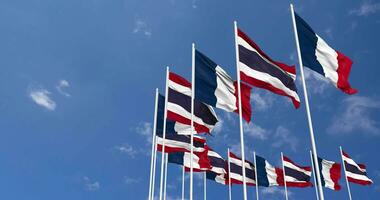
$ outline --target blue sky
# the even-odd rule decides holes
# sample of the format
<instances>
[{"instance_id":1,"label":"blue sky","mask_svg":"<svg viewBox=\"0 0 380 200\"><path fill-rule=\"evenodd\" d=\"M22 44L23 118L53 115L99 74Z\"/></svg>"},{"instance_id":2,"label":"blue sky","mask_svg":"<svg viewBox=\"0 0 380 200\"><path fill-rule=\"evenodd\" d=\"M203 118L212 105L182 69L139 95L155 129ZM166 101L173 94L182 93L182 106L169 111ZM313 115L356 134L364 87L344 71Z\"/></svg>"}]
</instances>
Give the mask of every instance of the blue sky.
<instances>
[{"instance_id":1,"label":"blue sky","mask_svg":"<svg viewBox=\"0 0 380 200\"><path fill-rule=\"evenodd\" d=\"M68 199L76 200L121 199L145 199L148 191L150 152L149 138L152 126L155 88L164 89L165 66L169 65L173 71L190 79L191 43L195 42L198 49L210 57L232 75L236 77L233 29L233 20L237 20L240 27L270 55L275 59L290 64L297 64L288 1L266 1L164 0L160 1L148 0L75 0L55 1L33 0L0 0L0 136L0 198L21 200ZM380 80L375 74L379 73L378 60L380 26L380 2L367 0L349 1L327 1L307 0L294 2L297 11L329 44L350 57L354 62L350 79L351 85L360 91L357 95L347 96L313 73L306 71L309 95L319 155L326 159L341 162L338 148L340 144L356 160L367 164L369 176L376 182L370 187L352 185L353 198L374 199L380 196L380 161L375 151L379 150L380 134L380 101L379 90ZM280 165L280 151L298 163L308 166L310 144L304 104L297 111L286 98L255 88L252 92L253 124L245 125L246 155L251 156L254 150L275 165ZM220 122L213 137L208 137L208 144L225 157L228 146L238 153L239 141L238 119L236 115L217 110ZM177 165L169 165L168 194L172 200L180 197L180 171ZM208 181L208 196L212 199L227 199L228 195L226 187ZM314 194L314 188L302 189L290 189L291 199L312 199ZM281 188L259 189L263 199L284 199ZM341 178L342 191L336 193L325 188L325 196L329 199L347 199L345 183ZM195 183L196 198L200 199L202 195L201 181L197 175ZM242 190L240 186L233 186L234 199L240 199ZM254 188L249 188L249 198L254 199ZM303 98L300 82L297 80L299 95Z\"/></svg>"}]
</instances>

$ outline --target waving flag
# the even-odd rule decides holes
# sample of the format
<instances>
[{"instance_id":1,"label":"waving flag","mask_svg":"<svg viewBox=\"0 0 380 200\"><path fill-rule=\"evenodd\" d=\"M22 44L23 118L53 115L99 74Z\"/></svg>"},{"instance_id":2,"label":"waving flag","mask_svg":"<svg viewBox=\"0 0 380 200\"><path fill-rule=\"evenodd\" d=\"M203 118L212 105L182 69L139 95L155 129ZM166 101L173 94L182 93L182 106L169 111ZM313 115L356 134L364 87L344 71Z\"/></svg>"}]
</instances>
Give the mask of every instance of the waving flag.
<instances>
[{"instance_id":1,"label":"waving flag","mask_svg":"<svg viewBox=\"0 0 380 200\"><path fill-rule=\"evenodd\" d=\"M242 159L238 157L234 154L230 152L229 157L230 171L230 175L231 183L234 184L243 184L243 174L242 170L243 164ZM255 171L254 165L250 162L246 160L244 163L245 170L246 176L246 184L249 185L254 185L256 184L255 177ZM227 181L228 183L228 178Z\"/></svg>"},{"instance_id":2,"label":"waving flag","mask_svg":"<svg viewBox=\"0 0 380 200\"><path fill-rule=\"evenodd\" d=\"M256 155L256 165L258 181L258 185L261 186L267 187L274 186L279 186L282 181L283 184L283 176L280 168L276 168L271 165L267 160L262 157Z\"/></svg>"},{"instance_id":3,"label":"waving flag","mask_svg":"<svg viewBox=\"0 0 380 200\"><path fill-rule=\"evenodd\" d=\"M321 173L321 178L322 186L334 190L340 190L341 188L341 186L339 184L339 180L341 177L341 165L338 163L331 161L326 160L318 157L318 163L319 169Z\"/></svg>"},{"instance_id":4,"label":"waving flag","mask_svg":"<svg viewBox=\"0 0 380 200\"><path fill-rule=\"evenodd\" d=\"M168 119L173 120L180 123L181 125L177 124L176 128L179 129L178 133L184 133L190 134L190 127L188 127L191 123L191 95L189 97L189 91L191 93L191 84L185 79L176 74L170 72L169 76L169 80L168 109ZM199 101L195 100L194 103L194 127L197 133L205 132L210 133L213 128L218 121L217 117L212 107L203 103Z\"/></svg>"},{"instance_id":5,"label":"waving flag","mask_svg":"<svg viewBox=\"0 0 380 200\"><path fill-rule=\"evenodd\" d=\"M362 185L369 185L373 183L373 181L367 176L366 167L366 166L362 164L358 164L352 159L351 159L349 155L343 151L342 152L342 158L343 158L346 171L345 172L348 181L354 183Z\"/></svg>"},{"instance_id":6,"label":"waving flag","mask_svg":"<svg viewBox=\"0 0 380 200\"><path fill-rule=\"evenodd\" d=\"M193 169L203 171L210 169L210 167L211 167L208 159L207 158L207 150L206 150L202 152L195 152L193 155ZM189 152L178 152L174 153L169 153L168 156L168 162L184 166L187 168L191 168L190 167L191 156Z\"/></svg>"},{"instance_id":7,"label":"waving flag","mask_svg":"<svg viewBox=\"0 0 380 200\"><path fill-rule=\"evenodd\" d=\"M302 167L298 165L287 157L283 155L283 160L285 179L287 187L305 187L312 186L312 183L310 182L311 176L311 167Z\"/></svg>"},{"instance_id":8,"label":"waving flag","mask_svg":"<svg viewBox=\"0 0 380 200\"><path fill-rule=\"evenodd\" d=\"M239 113L239 106L237 82L232 79L227 72L209 58L200 52L196 50L195 53L195 98L202 102L207 104L224 110L228 112L234 112ZM251 119L251 115L250 94L251 88L245 84L241 83L242 102L243 118L249 123Z\"/></svg>"},{"instance_id":9,"label":"waving flag","mask_svg":"<svg viewBox=\"0 0 380 200\"><path fill-rule=\"evenodd\" d=\"M295 13L295 15L297 30L301 52L303 65L309 68L325 77L334 84L334 86L340 89L344 92L348 94L354 94L358 91L352 88L348 81L349 75L351 70L352 62L349 58L340 52L335 50L328 45L320 36L316 34L310 26L300 17Z\"/></svg>"},{"instance_id":10,"label":"waving flag","mask_svg":"<svg viewBox=\"0 0 380 200\"><path fill-rule=\"evenodd\" d=\"M238 67L240 72L241 80L250 84L254 86L266 89L274 93L285 96L289 97L292 101L295 107L299 109L300 101L295 83L296 72L294 66L289 66L285 64L278 62L274 61L261 50L245 33L238 29L238 34L237 38L239 57Z\"/></svg>"},{"instance_id":11,"label":"waving flag","mask_svg":"<svg viewBox=\"0 0 380 200\"><path fill-rule=\"evenodd\" d=\"M226 177L226 174L219 174L212 171L207 171L206 174L206 178L210 180L212 180L218 183L225 185L227 184L227 179L225 179L229 177Z\"/></svg>"},{"instance_id":12,"label":"waving flag","mask_svg":"<svg viewBox=\"0 0 380 200\"><path fill-rule=\"evenodd\" d=\"M191 140L190 136L184 135L179 135L175 129L175 127L178 122L174 122L167 119L166 125L165 146L165 151L166 153L191 151ZM163 136L164 110L165 97L160 94L158 100L157 111L156 128L156 132L157 150L162 151ZM195 152L200 152L205 150L205 139L194 135L194 143L193 148Z\"/></svg>"}]
</instances>

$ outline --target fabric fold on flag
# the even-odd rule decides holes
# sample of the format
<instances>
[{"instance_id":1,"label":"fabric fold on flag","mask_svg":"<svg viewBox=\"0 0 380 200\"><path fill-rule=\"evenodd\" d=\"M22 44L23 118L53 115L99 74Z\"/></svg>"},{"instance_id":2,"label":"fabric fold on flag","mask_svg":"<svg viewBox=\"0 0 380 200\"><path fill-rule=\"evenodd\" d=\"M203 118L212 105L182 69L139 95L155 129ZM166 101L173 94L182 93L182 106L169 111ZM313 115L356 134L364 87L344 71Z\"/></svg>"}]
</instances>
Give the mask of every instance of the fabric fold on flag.
<instances>
[{"instance_id":1,"label":"fabric fold on flag","mask_svg":"<svg viewBox=\"0 0 380 200\"><path fill-rule=\"evenodd\" d=\"M246 179L246 184L252 186L256 185L255 173L255 169L254 165L250 162L246 160L243 165L242 159L238 157L230 151L229 158L230 169L230 173L229 175L231 180L231 184L243 184L243 174L242 170L244 166L245 167ZM228 181L228 175L226 179L227 183L225 184L229 184Z\"/></svg>"},{"instance_id":2,"label":"fabric fold on flag","mask_svg":"<svg viewBox=\"0 0 380 200\"><path fill-rule=\"evenodd\" d=\"M191 125L191 84L185 79L178 75L174 73L170 72L169 77L169 87L167 115L168 119L181 123L177 124L176 128L179 134L186 134L190 135L191 130L189 126ZM210 133L218 121L218 119L212 107L206 104L196 100L194 100L194 128L197 133Z\"/></svg>"},{"instance_id":3,"label":"fabric fold on flag","mask_svg":"<svg viewBox=\"0 0 380 200\"><path fill-rule=\"evenodd\" d=\"M318 163L319 169L321 173L321 178L322 186L334 190L340 190L341 188L341 186L339 184L339 180L341 177L341 165L338 163L331 161L326 160L318 157Z\"/></svg>"},{"instance_id":4,"label":"fabric fold on flag","mask_svg":"<svg viewBox=\"0 0 380 200\"><path fill-rule=\"evenodd\" d=\"M264 158L257 155L256 156L256 164L258 185L261 186L268 187L275 186L279 186L282 182L283 184L283 176L282 171L280 168L274 167L265 159Z\"/></svg>"},{"instance_id":5,"label":"fabric fold on flag","mask_svg":"<svg viewBox=\"0 0 380 200\"><path fill-rule=\"evenodd\" d=\"M219 108L225 111L230 112L234 112L239 113L238 87L237 82L233 80L229 74L222 68L217 64L209 58L197 50L195 52L195 98L202 102L214 107ZM251 88L245 84L241 83L242 102L243 118L249 123L251 119L251 115L250 94Z\"/></svg>"},{"instance_id":6,"label":"fabric fold on flag","mask_svg":"<svg viewBox=\"0 0 380 200\"><path fill-rule=\"evenodd\" d=\"M295 15L296 24L300 47L303 65L309 68L318 73L326 78L336 87L343 91L343 92L351 95L357 93L357 90L351 87L348 81L352 65L351 59L340 52L335 50L328 45L320 36L316 34L310 26L296 13L294 13Z\"/></svg>"},{"instance_id":7,"label":"fabric fold on flag","mask_svg":"<svg viewBox=\"0 0 380 200\"><path fill-rule=\"evenodd\" d=\"M241 80L251 85L265 89L277 94L280 95L289 97L292 101L295 107L299 109L300 101L295 83L296 71L294 66L290 66L273 60L262 51L257 44L254 43L245 33L238 29L237 41L238 45L239 60L238 65L240 73Z\"/></svg>"},{"instance_id":8,"label":"fabric fold on flag","mask_svg":"<svg viewBox=\"0 0 380 200\"><path fill-rule=\"evenodd\" d=\"M366 167L364 164L357 164L348 154L343 151L342 151L345 168L346 169L345 173L348 181L356 184L365 185L370 185L374 182L367 176Z\"/></svg>"},{"instance_id":9,"label":"fabric fold on flag","mask_svg":"<svg viewBox=\"0 0 380 200\"><path fill-rule=\"evenodd\" d=\"M283 161L285 178L284 179L286 182L287 187L308 187L313 185L310 181L311 177L311 168L310 166L304 167L302 167L291 160L287 157L283 155Z\"/></svg>"}]
</instances>

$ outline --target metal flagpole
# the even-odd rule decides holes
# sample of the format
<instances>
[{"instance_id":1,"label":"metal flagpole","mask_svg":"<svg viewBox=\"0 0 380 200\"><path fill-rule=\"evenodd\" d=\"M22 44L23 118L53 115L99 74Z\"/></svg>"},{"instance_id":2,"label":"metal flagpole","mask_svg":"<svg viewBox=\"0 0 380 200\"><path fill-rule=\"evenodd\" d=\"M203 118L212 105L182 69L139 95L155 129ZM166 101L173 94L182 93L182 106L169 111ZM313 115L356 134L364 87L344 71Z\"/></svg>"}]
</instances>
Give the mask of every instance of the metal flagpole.
<instances>
[{"instance_id":1,"label":"metal flagpole","mask_svg":"<svg viewBox=\"0 0 380 200\"><path fill-rule=\"evenodd\" d=\"M152 200L152 193L154 186L153 179L153 175L154 177L155 173L153 173L153 167L155 160L154 153L155 155L155 146L156 128L157 113L158 101L158 88L156 88L155 93L155 100L154 117L153 127L152 138L152 142L151 159L150 174L149 191L149 195L148 199Z\"/></svg>"},{"instance_id":2,"label":"metal flagpole","mask_svg":"<svg viewBox=\"0 0 380 200\"><path fill-rule=\"evenodd\" d=\"M196 44L192 43L192 84L191 107L191 143L190 168L190 200L193 200L193 145L194 127L194 102L195 84L195 45Z\"/></svg>"},{"instance_id":3,"label":"metal flagpole","mask_svg":"<svg viewBox=\"0 0 380 200\"><path fill-rule=\"evenodd\" d=\"M155 188L155 180L156 172L157 154L157 138L155 135L154 140L154 144L155 142L154 149L154 155L153 170L152 185L152 189L151 200L155 199L154 198Z\"/></svg>"},{"instance_id":4,"label":"metal flagpole","mask_svg":"<svg viewBox=\"0 0 380 200\"><path fill-rule=\"evenodd\" d=\"M164 165L165 161L164 159L165 151L165 147L166 129L166 123L167 113L168 95L168 87L169 71L169 67L167 67L166 72L166 77L165 96L165 101L164 112L163 137L162 143L161 162L161 167L160 186L160 191L159 200L163 200L163 193L164 169Z\"/></svg>"},{"instance_id":5,"label":"metal flagpole","mask_svg":"<svg viewBox=\"0 0 380 200\"><path fill-rule=\"evenodd\" d=\"M182 200L184 200L184 195L185 189L184 184L185 186L185 166L182 166Z\"/></svg>"},{"instance_id":6,"label":"metal flagpole","mask_svg":"<svg viewBox=\"0 0 380 200\"><path fill-rule=\"evenodd\" d=\"M319 200L318 189L316 177L315 172L315 168L313 158L312 151L310 151L310 157L312 166L312 170L314 181L315 187L314 185L315 189L317 200Z\"/></svg>"},{"instance_id":7,"label":"metal flagpole","mask_svg":"<svg viewBox=\"0 0 380 200\"><path fill-rule=\"evenodd\" d=\"M228 180L229 188L228 186L229 190L229 200L232 200L232 196L231 185L231 180L230 173L231 175L230 170L230 155L229 157L230 151L228 147L228 158L227 156L228 160Z\"/></svg>"},{"instance_id":8,"label":"metal flagpole","mask_svg":"<svg viewBox=\"0 0 380 200\"><path fill-rule=\"evenodd\" d=\"M207 184L206 175L206 170L204 173L204 200L207 200L207 189L206 182Z\"/></svg>"},{"instance_id":9,"label":"metal flagpole","mask_svg":"<svg viewBox=\"0 0 380 200\"><path fill-rule=\"evenodd\" d=\"M294 32L296 43L298 57L301 75L301 79L302 81L304 94L306 110L307 114L308 123L310 134L311 142L312 146L313 156L315 163L318 163L317 156L317 151L315 142L313 129L311 116L308 99L307 89L304 76L303 66L300 48L295 18L294 9L292 4L290 4L292 19ZM317 179L319 184L318 184L320 199L324 200L323 189L322 190L321 178L319 169L314 170L316 171Z\"/></svg>"},{"instance_id":10,"label":"metal flagpole","mask_svg":"<svg viewBox=\"0 0 380 200\"><path fill-rule=\"evenodd\" d=\"M245 163L245 159L244 136L243 130L242 111L242 106L241 93L240 78L239 61L239 57L237 37L238 36L237 29L237 23L238 22L234 21L235 45L236 61L236 62L238 90L239 111L239 119L240 133L241 151L241 155L243 163L242 171L243 175L243 192L244 200L247 200L247 192L246 177Z\"/></svg>"},{"instance_id":11,"label":"metal flagpole","mask_svg":"<svg viewBox=\"0 0 380 200\"><path fill-rule=\"evenodd\" d=\"M287 190L286 177L284 164L283 153L282 151L281 154L282 166L283 170L284 182L285 194L286 200L288 200L288 194Z\"/></svg>"},{"instance_id":12,"label":"metal flagpole","mask_svg":"<svg viewBox=\"0 0 380 200\"><path fill-rule=\"evenodd\" d=\"M342 162L343 167L345 175L346 185L347 183L347 188L349 196L349 199L352 200L352 198L349 184L346 172L345 160L344 162L342 148L340 145L340 151Z\"/></svg>"},{"instance_id":13,"label":"metal flagpole","mask_svg":"<svg viewBox=\"0 0 380 200\"><path fill-rule=\"evenodd\" d=\"M253 155L254 153L254 157L255 173L255 182L256 186L255 184L256 190L256 200L259 200L259 190L258 192L259 186L259 182L257 174L257 168L256 157L256 153L254 150Z\"/></svg>"},{"instance_id":14,"label":"metal flagpole","mask_svg":"<svg viewBox=\"0 0 380 200\"><path fill-rule=\"evenodd\" d=\"M167 183L167 179L168 163L168 153L166 153L165 158L165 171L164 186L164 195L163 199L166 200L167 194L166 196Z\"/></svg>"}]
</instances>

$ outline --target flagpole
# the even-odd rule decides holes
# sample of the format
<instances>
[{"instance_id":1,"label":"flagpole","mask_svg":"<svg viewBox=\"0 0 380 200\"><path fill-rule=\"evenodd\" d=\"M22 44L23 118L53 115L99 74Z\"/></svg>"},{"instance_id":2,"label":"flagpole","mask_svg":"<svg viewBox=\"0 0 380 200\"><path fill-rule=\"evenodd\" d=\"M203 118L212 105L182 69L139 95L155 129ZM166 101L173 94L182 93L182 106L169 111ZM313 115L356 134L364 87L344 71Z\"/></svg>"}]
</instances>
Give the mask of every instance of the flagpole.
<instances>
[{"instance_id":1,"label":"flagpole","mask_svg":"<svg viewBox=\"0 0 380 200\"><path fill-rule=\"evenodd\" d=\"M232 196L231 185L231 180L230 173L231 175L230 170L230 159L228 158L230 158L229 154L230 156L230 151L228 147L228 157L227 155L228 161L228 183L229 187L228 185L229 191L229 200L232 200Z\"/></svg>"},{"instance_id":2,"label":"flagpole","mask_svg":"<svg viewBox=\"0 0 380 200\"><path fill-rule=\"evenodd\" d=\"M192 43L192 85L191 90L192 88L191 101L191 143L190 168L190 200L193 200L193 152L194 154L193 149L194 125L194 102L195 84L195 45L196 44Z\"/></svg>"},{"instance_id":3,"label":"flagpole","mask_svg":"<svg viewBox=\"0 0 380 200\"><path fill-rule=\"evenodd\" d=\"M346 185L347 183L347 188L349 196L349 199L352 200L352 198L349 184L346 172L346 169L345 162L343 158L343 153L341 145L340 147L340 151L342 162L343 167L345 175Z\"/></svg>"},{"instance_id":4,"label":"flagpole","mask_svg":"<svg viewBox=\"0 0 380 200\"><path fill-rule=\"evenodd\" d=\"M207 200L207 189L206 182L207 184L206 177L206 170L204 173L204 200Z\"/></svg>"},{"instance_id":5,"label":"flagpole","mask_svg":"<svg viewBox=\"0 0 380 200\"><path fill-rule=\"evenodd\" d=\"M157 155L157 138L155 134L154 141L155 145L154 146L154 155L153 170L152 185L152 189L151 200L155 199L154 198L155 188L155 181L156 171Z\"/></svg>"},{"instance_id":6,"label":"flagpole","mask_svg":"<svg viewBox=\"0 0 380 200\"><path fill-rule=\"evenodd\" d=\"M304 94L306 110L307 114L308 123L311 141L313 154L313 158L316 164L317 163L318 163L317 155L317 151L315 141L312 122L311 116L308 99L307 89L304 76L303 66L300 48L296 24L294 11L293 4L290 4L292 19L294 32L296 43L298 57L301 75L301 79L302 81ZM319 169L315 169L316 173L318 182L318 186L320 197L321 200L324 200L324 198L322 186L321 181L321 177Z\"/></svg>"},{"instance_id":7,"label":"flagpole","mask_svg":"<svg viewBox=\"0 0 380 200\"><path fill-rule=\"evenodd\" d=\"M312 170L314 182L315 186L314 185L315 189L317 200L319 200L318 189L318 188L315 172L314 162L313 159L312 152L310 149L309 153L310 151L310 157L312 166Z\"/></svg>"},{"instance_id":8,"label":"flagpole","mask_svg":"<svg viewBox=\"0 0 380 200\"><path fill-rule=\"evenodd\" d=\"M163 200L163 191L164 167L165 159L164 161L165 153L165 147L166 129L166 123L167 113L168 95L168 87L169 71L169 67L167 67L166 72L166 77L165 96L165 101L164 112L163 137L162 143L161 162L161 167L160 186L160 191L159 200Z\"/></svg>"},{"instance_id":9,"label":"flagpole","mask_svg":"<svg viewBox=\"0 0 380 200\"><path fill-rule=\"evenodd\" d=\"M184 200L184 195L185 189L184 184L185 186L185 167L183 164L182 169L182 200Z\"/></svg>"},{"instance_id":10,"label":"flagpole","mask_svg":"<svg viewBox=\"0 0 380 200\"><path fill-rule=\"evenodd\" d=\"M148 199L152 200L152 193L154 185L153 180L153 176L156 174L153 174L153 167L155 160L154 161L155 146L156 128L157 113L158 103L158 88L156 88L155 93L155 99L154 116L153 128L152 137L152 142L151 159L150 173L149 186L149 195Z\"/></svg>"},{"instance_id":11,"label":"flagpole","mask_svg":"<svg viewBox=\"0 0 380 200\"><path fill-rule=\"evenodd\" d=\"M242 104L241 95L240 76L240 72L238 63L239 63L238 43L237 40L237 23L238 22L234 21L235 45L236 61L236 62L238 90L239 111L239 117L240 135L241 151L241 155L243 163L242 171L243 175L243 192L244 200L247 200L247 191L246 178L245 161L245 157L244 138L243 128L242 113Z\"/></svg>"},{"instance_id":12,"label":"flagpole","mask_svg":"<svg viewBox=\"0 0 380 200\"><path fill-rule=\"evenodd\" d=\"M281 152L281 156L282 164L283 172L284 180L285 194L286 200L288 200L288 194L287 189L286 178L285 169L284 165L283 152Z\"/></svg>"},{"instance_id":13,"label":"flagpole","mask_svg":"<svg viewBox=\"0 0 380 200\"><path fill-rule=\"evenodd\" d=\"M165 171L164 186L164 200L166 200L167 194L166 196L167 183L167 179L168 163L168 153L166 153L165 158Z\"/></svg>"},{"instance_id":14,"label":"flagpole","mask_svg":"<svg viewBox=\"0 0 380 200\"><path fill-rule=\"evenodd\" d=\"M259 190L258 192L259 187L259 183L257 173L257 168L256 157L256 153L254 150L253 155L254 153L254 157L255 173L255 182L256 186L255 184L256 190L256 200L259 200Z\"/></svg>"}]
</instances>

